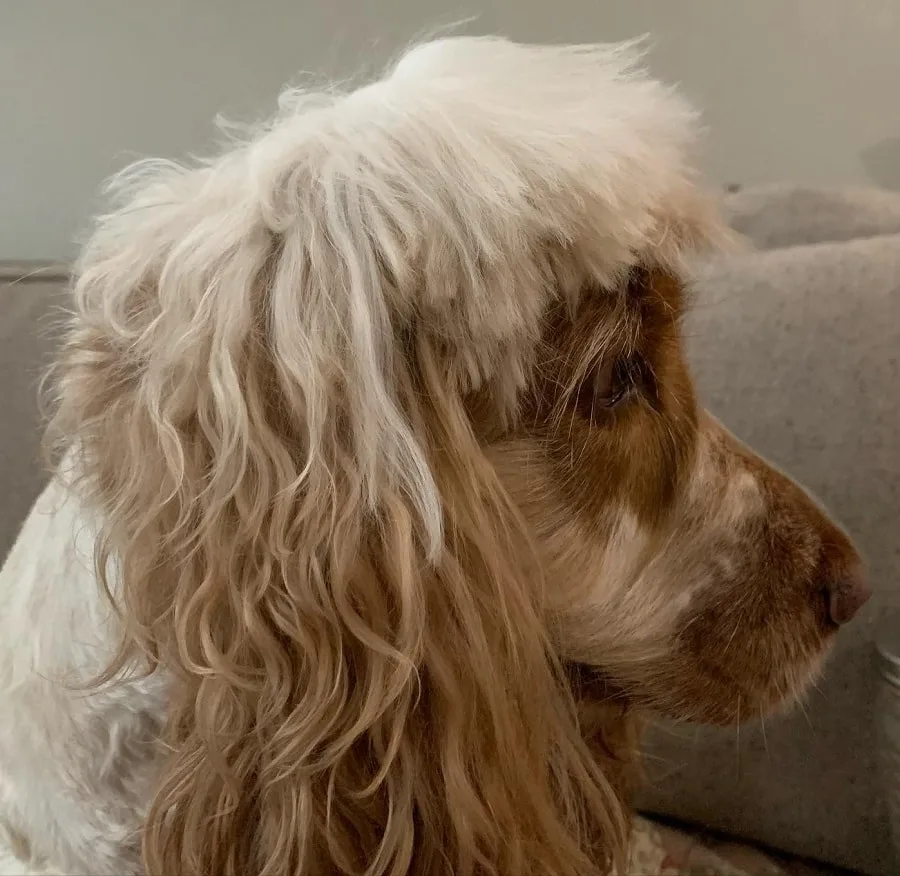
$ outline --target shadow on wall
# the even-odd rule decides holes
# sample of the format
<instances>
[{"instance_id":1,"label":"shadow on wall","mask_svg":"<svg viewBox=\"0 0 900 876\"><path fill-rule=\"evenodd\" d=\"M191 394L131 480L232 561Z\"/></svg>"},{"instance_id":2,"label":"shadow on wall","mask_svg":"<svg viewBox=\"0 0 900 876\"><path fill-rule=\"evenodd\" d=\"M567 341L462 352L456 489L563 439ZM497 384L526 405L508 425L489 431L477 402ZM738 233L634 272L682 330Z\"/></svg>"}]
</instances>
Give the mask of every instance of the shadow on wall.
<instances>
[{"instance_id":1,"label":"shadow on wall","mask_svg":"<svg viewBox=\"0 0 900 876\"><path fill-rule=\"evenodd\" d=\"M892 137L881 141L863 150L860 154L861 163L866 172L876 184L884 188L895 190L900 190L900 137Z\"/></svg>"}]
</instances>

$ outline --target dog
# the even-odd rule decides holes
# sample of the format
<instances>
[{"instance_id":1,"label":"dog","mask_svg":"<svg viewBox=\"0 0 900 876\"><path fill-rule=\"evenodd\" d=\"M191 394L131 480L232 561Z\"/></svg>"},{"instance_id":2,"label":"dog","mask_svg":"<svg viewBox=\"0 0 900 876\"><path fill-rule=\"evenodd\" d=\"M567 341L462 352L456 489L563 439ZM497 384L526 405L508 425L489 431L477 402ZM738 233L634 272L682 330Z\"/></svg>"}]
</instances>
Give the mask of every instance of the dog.
<instances>
[{"instance_id":1,"label":"dog","mask_svg":"<svg viewBox=\"0 0 900 876\"><path fill-rule=\"evenodd\" d=\"M697 403L679 336L692 260L734 242L689 162L696 115L676 93L647 75L635 45L525 46L497 38L456 37L414 45L379 79L351 90L287 91L273 120L229 140L213 159L192 165L139 162L112 181L110 212L98 219L74 273L71 322L51 377L56 473L28 519L0 575L0 817L19 855L70 874L447 874L577 876L623 871L639 715L653 712L684 720L726 724L775 709L802 694L837 635L869 595L858 556L848 537L804 490L745 447Z\"/></svg>"}]
</instances>

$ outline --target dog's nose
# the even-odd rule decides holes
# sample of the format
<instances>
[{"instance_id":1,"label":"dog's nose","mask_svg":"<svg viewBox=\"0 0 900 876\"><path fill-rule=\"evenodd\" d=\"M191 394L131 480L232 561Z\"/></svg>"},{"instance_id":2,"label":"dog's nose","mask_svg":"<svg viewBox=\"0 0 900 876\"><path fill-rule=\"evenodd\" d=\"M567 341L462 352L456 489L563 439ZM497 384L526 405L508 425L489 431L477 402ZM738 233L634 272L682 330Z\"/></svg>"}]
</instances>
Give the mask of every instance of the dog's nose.
<instances>
[{"instance_id":1,"label":"dog's nose","mask_svg":"<svg viewBox=\"0 0 900 876\"><path fill-rule=\"evenodd\" d=\"M871 591L866 580L865 571L860 563L855 563L841 575L830 577L827 585L828 605L830 618L835 624L842 625L848 622L854 617L870 598Z\"/></svg>"}]
</instances>

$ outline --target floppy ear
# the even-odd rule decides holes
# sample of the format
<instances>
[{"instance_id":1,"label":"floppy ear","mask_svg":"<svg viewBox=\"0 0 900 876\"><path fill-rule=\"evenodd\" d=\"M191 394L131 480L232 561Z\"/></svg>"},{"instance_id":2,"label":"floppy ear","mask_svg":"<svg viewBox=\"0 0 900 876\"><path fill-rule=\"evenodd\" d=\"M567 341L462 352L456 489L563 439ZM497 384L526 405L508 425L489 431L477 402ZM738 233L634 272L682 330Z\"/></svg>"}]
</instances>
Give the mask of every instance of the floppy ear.
<instances>
[{"instance_id":1,"label":"floppy ear","mask_svg":"<svg viewBox=\"0 0 900 876\"><path fill-rule=\"evenodd\" d=\"M65 446L85 494L104 516L97 568L119 574L107 584L122 614L124 637L111 677L142 656L174 677L167 732L171 752L147 819L143 845L148 873L418 872L583 874L603 871L625 842L620 803L581 737L571 696L545 638L541 582L525 532L486 458L467 412L467 395L483 388L497 422L513 422L547 307L553 297L576 294L586 272L599 281L612 278L654 240L675 259L681 237L704 236L692 206L682 221L673 205L693 196L680 158L691 115L662 88L633 71L629 51L609 48L524 48L498 40L459 39L418 47L386 79L344 96L290 93L274 122L201 167L140 163L114 182L120 201L99 223L79 266L72 331L57 374L58 409L52 432Z\"/></svg>"}]
</instances>

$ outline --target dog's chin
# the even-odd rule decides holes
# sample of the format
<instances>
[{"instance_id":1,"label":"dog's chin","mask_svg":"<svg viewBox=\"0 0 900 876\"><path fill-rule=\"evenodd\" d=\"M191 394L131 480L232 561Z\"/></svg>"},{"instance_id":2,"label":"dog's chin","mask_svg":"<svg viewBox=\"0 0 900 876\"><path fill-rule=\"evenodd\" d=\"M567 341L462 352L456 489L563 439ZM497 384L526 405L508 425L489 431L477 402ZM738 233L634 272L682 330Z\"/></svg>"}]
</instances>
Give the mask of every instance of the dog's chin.
<instances>
[{"instance_id":1,"label":"dog's chin","mask_svg":"<svg viewBox=\"0 0 900 876\"><path fill-rule=\"evenodd\" d=\"M683 667L679 672L671 664L650 680L624 683L613 679L601 669L582 663L569 664L569 675L573 682L573 691L579 701L603 701L670 721L722 726L731 726L789 712L802 701L819 677L835 639L835 632L830 632L823 637L821 647L803 659L780 665L773 663L767 673L748 678L729 677L720 673L706 671L701 667Z\"/></svg>"},{"instance_id":2,"label":"dog's chin","mask_svg":"<svg viewBox=\"0 0 900 876\"><path fill-rule=\"evenodd\" d=\"M824 644L821 650L802 661L776 666L764 677L755 677L752 681L698 676L683 687L677 700L654 702L655 708L669 719L718 726L731 726L787 712L805 697L820 675L830 646Z\"/></svg>"}]
</instances>

